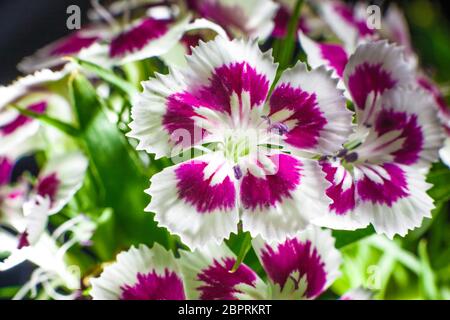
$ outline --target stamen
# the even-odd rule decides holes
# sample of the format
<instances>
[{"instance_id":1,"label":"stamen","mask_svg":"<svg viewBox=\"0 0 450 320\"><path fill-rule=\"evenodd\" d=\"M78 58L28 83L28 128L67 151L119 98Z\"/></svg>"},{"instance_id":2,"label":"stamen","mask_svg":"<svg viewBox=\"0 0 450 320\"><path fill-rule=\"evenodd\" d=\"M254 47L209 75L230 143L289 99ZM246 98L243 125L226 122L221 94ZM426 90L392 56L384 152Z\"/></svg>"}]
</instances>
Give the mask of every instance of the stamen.
<instances>
[{"instance_id":1,"label":"stamen","mask_svg":"<svg viewBox=\"0 0 450 320\"><path fill-rule=\"evenodd\" d=\"M234 173L236 179L239 180L242 178L243 174L241 168L237 165L233 167Z\"/></svg>"},{"instance_id":2,"label":"stamen","mask_svg":"<svg viewBox=\"0 0 450 320\"><path fill-rule=\"evenodd\" d=\"M352 152L354 153L351 153L345 156L345 158L344 158L346 162L351 163L352 163L357 161L359 156L358 155L356 152Z\"/></svg>"},{"instance_id":3,"label":"stamen","mask_svg":"<svg viewBox=\"0 0 450 320\"><path fill-rule=\"evenodd\" d=\"M348 153L348 149L342 149L342 150L338 152L337 157L340 158L345 157Z\"/></svg>"},{"instance_id":4,"label":"stamen","mask_svg":"<svg viewBox=\"0 0 450 320\"><path fill-rule=\"evenodd\" d=\"M283 123L274 123L270 128L271 131L275 131L278 134L282 136L288 133L289 132L289 128Z\"/></svg>"}]
</instances>

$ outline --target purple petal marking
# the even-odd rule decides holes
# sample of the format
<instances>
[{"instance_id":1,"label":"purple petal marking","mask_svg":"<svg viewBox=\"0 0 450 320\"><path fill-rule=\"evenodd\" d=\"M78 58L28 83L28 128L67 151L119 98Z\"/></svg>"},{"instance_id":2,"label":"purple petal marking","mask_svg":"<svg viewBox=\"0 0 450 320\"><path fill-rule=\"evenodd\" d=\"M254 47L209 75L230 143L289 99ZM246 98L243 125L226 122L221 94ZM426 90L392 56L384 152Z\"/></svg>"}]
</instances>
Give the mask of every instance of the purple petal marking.
<instances>
[{"instance_id":1,"label":"purple petal marking","mask_svg":"<svg viewBox=\"0 0 450 320\"><path fill-rule=\"evenodd\" d=\"M52 202L56 201L56 196L61 182L58 177L56 173L52 173L40 179L39 178L38 184L36 188L39 195L43 197L49 197Z\"/></svg>"},{"instance_id":2,"label":"purple petal marking","mask_svg":"<svg viewBox=\"0 0 450 320\"><path fill-rule=\"evenodd\" d=\"M357 106L361 109L365 109L366 101L370 93L381 94L388 90L393 88L396 84L396 82L389 71L384 70L382 64L371 64L366 62L357 66L354 71L349 77L348 83L349 85L349 89Z\"/></svg>"},{"instance_id":3,"label":"purple petal marking","mask_svg":"<svg viewBox=\"0 0 450 320\"><path fill-rule=\"evenodd\" d=\"M141 50L151 41L159 38L166 34L169 28L169 20L158 20L151 18L147 18L133 28L120 34L115 38L112 41L110 45L110 57L115 58L121 57L127 54Z\"/></svg>"},{"instance_id":4,"label":"purple petal marking","mask_svg":"<svg viewBox=\"0 0 450 320\"><path fill-rule=\"evenodd\" d=\"M193 117L197 115L194 110L194 106L196 105L196 101L190 99L196 99L185 92L179 94L175 94L167 98L167 110L162 119L162 124L169 134L173 135L172 139L176 138L176 133L186 130L189 132L189 135L183 136L184 141L172 141L177 144L181 144L186 147L193 145L203 140L207 134L206 130L197 126L194 121ZM189 137L189 139L185 138Z\"/></svg>"},{"instance_id":5,"label":"purple petal marking","mask_svg":"<svg viewBox=\"0 0 450 320\"><path fill-rule=\"evenodd\" d=\"M250 102L252 107L260 105L266 99L269 89L269 81L265 75L258 73L258 71L247 62L240 62L238 63L234 63L230 65L225 65L215 70L215 72L212 78L210 89L203 92L208 98L208 94L220 93L229 98L233 92L240 96L244 90L250 94ZM226 107L229 111L229 100L227 105L221 107Z\"/></svg>"},{"instance_id":6,"label":"purple petal marking","mask_svg":"<svg viewBox=\"0 0 450 320\"><path fill-rule=\"evenodd\" d=\"M394 164L387 163L382 166L390 175L390 179L388 180L380 176L380 177L385 183L381 184L373 181L366 177L357 182L357 192L361 201L370 202L374 204L386 205L391 207L399 200L409 196L408 184L406 178L405 173L401 168ZM370 167L367 169L371 170Z\"/></svg>"},{"instance_id":7,"label":"purple petal marking","mask_svg":"<svg viewBox=\"0 0 450 320\"><path fill-rule=\"evenodd\" d=\"M304 148L306 149L315 147L317 145L321 131L327 123L326 119L318 106L315 93L311 94L303 91L299 88L294 88L287 84L283 83L275 89L270 99L270 114L269 116L283 109L292 110L294 114L284 121L295 120L297 124L286 135L286 142L298 148Z\"/></svg>"},{"instance_id":8,"label":"purple petal marking","mask_svg":"<svg viewBox=\"0 0 450 320\"><path fill-rule=\"evenodd\" d=\"M321 52L322 58L328 62L329 66L333 68L337 72L338 76L342 78L345 68L348 62L348 57L347 53L344 48L340 45L334 44L320 44L319 47Z\"/></svg>"},{"instance_id":9,"label":"purple petal marking","mask_svg":"<svg viewBox=\"0 0 450 320\"><path fill-rule=\"evenodd\" d=\"M333 166L327 162L321 162L322 171L326 174L326 178L332 185L328 188L326 192L327 196L334 201L330 204L330 210L341 216L346 214L350 212L354 209L356 204L355 199L355 185L352 183L351 187L343 191L343 184L346 177L349 174L346 170L342 181L336 185L335 176L338 168Z\"/></svg>"},{"instance_id":10,"label":"purple petal marking","mask_svg":"<svg viewBox=\"0 0 450 320\"><path fill-rule=\"evenodd\" d=\"M6 185L9 183L11 176L11 175L13 168L13 164L8 158L4 157L0 157L0 186Z\"/></svg>"},{"instance_id":11,"label":"purple petal marking","mask_svg":"<svg viewBox=\"0 0 450 320\"><path fill-rule=\"evenodd\" d=\"M179 197L189 204L195 207L197 211L203 214L212 212L216 210L229 211L235 206L236 193L234 185L229 176L225 178L222 183L211 186L211 181L214 177L214 173L208 180L204 180L204 170L207 166L207 162L200 162L195 160L188 163L180 165L175 171L178 182L177 185L178 193Z\"/></svg>"},{"instance_id":12,"label":"purple petal marking","mask_svg":"<svg viewBox=\"0 0 450 320\"><path fill-rule=\"evenodd\" d=\"M334 9L343 19L345 21L350 25L357 29L359 33L359 36L362 37L371 36L375 34L375 31L369 28L367 24L367 21L363 19L357 19L357 18L354 14L352 9L345 4L337 2L336 2L333 7Z\"/></svg>"},{"instance_id":13,"label":"purple petal marking","mask_svg":"<svg viewBox=\"0 0 450 320\"><path fill-rule=\"evenodd\" d=\"M291 18L291 14L288 9L284 6L280 6L278 10L274 19L274 30L273 28L272 36L276 38L283 38L287 36L288 28L288 24ZM302 17L300 17L298 26L297 31L301 30L304 34L308 34L311 31L307 24L305 19Z\"/></svg>"},{"instance_id":14,"label":"purple petal marking","mask_svg":"<svg viewBox=\"0 0 450 320\"><path fill-rule=\"evenodd\" d=\"M28 241L28 236L29 236L27 231L24 232L19 235L19 240L18 247L17 247L19 250L30 246L29 239Z\"/></svg>"},{"instance_id":15,"label":"purple petal marking","mask_svg":"<svg viewBox=\"0 0 450 320\"><path fill-rule=\"evenodd\" d=\"M84 37L78 32L77 32L58 43L52 50L49 54L55 56L71 55L79 53L82 49L87 48L94 44L94 43L100 39L100 38L96 36Z\"/></svg>"},{"instance_id":16,"label":"purple petal marking","mask_svg":"<svg viewBox=\"0 0 450 320\"><path fill-rule=\"evenodd\" d=\"M302 163L298 160L286 154L278 154L270 157L274 164L276 164L278 169L274 175L269 174L264 178L260 178L253 176L250 172L243 178L240 191L240 195L243 206L247 209L254 210L258 208L262 210L269 207L273 207L287 198L292 198L291 194L297 187L300 183L301 179Z\"/></svg>"},{"instance_id":17,"label":"purple petal marking","mask_svg":"<svg viewBox=\"0 0 450 320\"><path fill-rule=\"evenodd\" d=\"M163 275L160 275L153 271L147 274L137 274L137 283L133 285L125 285L121 287L122 292L120 299L123 300L184 300L186 299L183 286L183 283L181 279L177 274L166 269Z\"/></svg>"},{"instance_id":18,"label":"purple petal marking","mask_svg":"<svg viewBox=\"0 0 450 320\"><path fill-rule=\"evenodd\" d=\"M312 298L316 297L322 293L326 283L327 273L326 275L325 265L316 249L309 240L302 242L295 238L286 240L284 243L278 245L275 249L268 245L262 250L261 257L262 263L266 272L273 282L280 285L282 289L289 278L298 283L303 276L306 276L307 284L307 288L305 294L307 298ZM299 272L299 278L293 278L293 272Z\"/></svg>"},{"instance_id":19,"label":"purple petal marking","mask_svg":"<svg viewBox=\"0 0 450 320\"><path fill-rule=\"evenodd\" d=\"M194 34L184 34L182 38L181 37L181 41L187 49L188 50L188 54L191 55L192 53L192 48L198 46L199 43L202 38L200 35Z\"/></svg>"},{"instance_id":20,"label":"purple petal marking","mask_svg":"<svg viewBox=\"0 0 450 320\"><path fill-rule=\"evenodd\" d=\"M447 104L445 98L436 85L431 82L431 81L424 77L419 77L417 81L419 85L420 86L427 91L432 94L432 95L439 110L440 114L441 120L444 124L446 127L450 127L450 109Z\"/></svg>"},{"instance_id":21,"label":"purple petal marking","mask_svg":"<svg viewBox=\"0 0 450 320\"><path fill-rule=\"evenodd\" d=\"M418 123L417 115L412 115L405 112L396 112L392 110L382 110L377 117L375 124L375 129L380 136L391 131L397 130L403 132L400 136L394 140L388 142L380 147L387 147L399 139L406 139L400 149L392 153L395 158L395 162L408 165L414 164L419 158L420 152L423 150L424 138L421 128Z\"/></svg>"},{"instance_id":22,"label":"purple petal marking","mask_svg":"<svg viewBox=\"0 0 450 320\"><path fill-rule=\"evenodd\" d=\"M13 133L21 127L33 121L33 119L24 115L20 114L11 122L10 123L0 127L0 133L4 135L9 135ZM43 102L39 102L31 105L27 107L28 110L37 113L42 114L46 111L47 107L47 104L44 100Z\"/></svg>"},{"instance_id":23,"label":"purple petal marking","mask_svg":"<svg viewBox=\"0 0 450 320\"><path fill-rule=\"evenodd\" d=\"M231 30L239 30L244 33L250 32L253 30L248 30L245 23L250 19L245 14L243 10L239 5L227 6L222 4L221 1L201 0L189 0L191 8L193 8L202 17L213 21L221 26L226 30L229 35L231 35Z\"/></svg>"},{"instance_id":24,"label":"purple petal marking","mask_svg":"<svg viewBox=\"0 0 450 320\"><path fill-rule=\"evenodd\" d=\"M167 102L167 110L162 122L165 129L171 134L180 129L188 130L193 138L192 143L197 143L207 133L203 130L195 127L195 123L192 117L196 116L195 108L200 107L209 108L221 112L231 113L230 98L233 92L241 96L243 91L250 93L251 106L257 106L264 102L267 96L269 89L269 80L263 75L258 72L246 62L242 62L222 66L214 71L210 79L210 83L190 92L177 93L168 97ZM194 134L195 130L199 130L202 134Z\"/></svg>"},{"instance_id":25,"label":"purple petal marking","mask_svg":"<svg viewBox=\"0 0 450 320\"><path fill-rule=\"evenodd\" d=\"M253 286L257 278L254 271L244 264L241 264L236 271L232 273L231 271L236 261L234 258L224 258L221 262L214 260L213 264L206 269L202 270L198 275L198 280L203 282L205 284L196 289L201 292L200 299L205 300L236 300L235 294L241 292L235 288L240 284L245 284Z\"/></svg>"}]
</instances>

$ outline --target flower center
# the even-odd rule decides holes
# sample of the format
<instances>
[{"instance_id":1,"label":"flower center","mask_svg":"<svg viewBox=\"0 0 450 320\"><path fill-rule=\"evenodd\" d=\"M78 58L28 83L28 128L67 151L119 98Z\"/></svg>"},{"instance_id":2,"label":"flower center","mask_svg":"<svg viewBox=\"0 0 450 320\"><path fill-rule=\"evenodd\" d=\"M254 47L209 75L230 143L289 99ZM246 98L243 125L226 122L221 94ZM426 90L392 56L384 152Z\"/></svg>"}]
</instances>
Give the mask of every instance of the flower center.
<instances>
[{"instance_id":1,"label":"flower center","mask_svg":"<svg viewBox=\"0 0 450 320\"><path fill-rule=\"evenodd\" d=\"M235 129L235 128L226 131L223 136L223 141L218 147L223 150L225 158L237 165L244 158L249 156L258 154L258 149L262 146L268 144L270 134L268 135L266 130L262 129L249 128L243 129Z\"/></svg>"}]
</instances>

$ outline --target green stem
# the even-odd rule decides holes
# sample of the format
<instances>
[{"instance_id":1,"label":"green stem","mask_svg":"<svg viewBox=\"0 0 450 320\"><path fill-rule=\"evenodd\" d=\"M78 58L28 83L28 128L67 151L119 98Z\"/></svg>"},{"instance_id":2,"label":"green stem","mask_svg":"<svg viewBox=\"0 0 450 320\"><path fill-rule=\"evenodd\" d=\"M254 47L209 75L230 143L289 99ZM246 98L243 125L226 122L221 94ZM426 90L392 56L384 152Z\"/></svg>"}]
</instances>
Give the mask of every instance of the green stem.
<instances>
[{"instance_id":1,"label":"green stem","mask_svg":"<svg viewBox=\"0 0 450 320\"><path fill-rule=\"evenodd\" d=\"M106 82L127 95L131 98L139 94L139 90L136 89L134 85L116 75L115 73L110 70L104 68L91 62L76 58L71 58L74 62L78 64L81 68L87 71L94 73Z\"/></svg>"},{"instance_id":2,"label":"green stem","mask_svg":"<svg viewBox=\"0 0 450 320\"><path fill-rule=\"evenodd\" d=\"M420 274L421 270L421 264L419 260L412 254L406 251L399 246L396 242L388 240L382 237L375 237L368 239L368 243L372 246L381 251L388 254L393 257L399 262L410 270L416 274Z\"/></svg>"},{"instance_id":3,"label":"green stem","mask_svg":"<svg viewBox=\"0 0 450 320\"><path fill-rule=\"evenodd\" d=\"M439 299L439 291L436 284L436 278L434 272L431 267L427 250L427 243L425 239L422 239L419 244L419 256L421 260L421 269L420 278L423 290L426 297L431 300L435 300Z\"/></svg>"},{"instance_id":4,"label":"green stem","mask_svg":"<svg viewBox=\"0 0 450 320\"><path fill-rule=\"evenodd\" d=\"M297 0L294 10L288 25L288 30L286 39L284 42L284 48L281 48L280 57L280 70L284 70L290 66L297 40L297 33L299 22L301 10L303 4L303 0Z\"/></svg>"}]
</instances>

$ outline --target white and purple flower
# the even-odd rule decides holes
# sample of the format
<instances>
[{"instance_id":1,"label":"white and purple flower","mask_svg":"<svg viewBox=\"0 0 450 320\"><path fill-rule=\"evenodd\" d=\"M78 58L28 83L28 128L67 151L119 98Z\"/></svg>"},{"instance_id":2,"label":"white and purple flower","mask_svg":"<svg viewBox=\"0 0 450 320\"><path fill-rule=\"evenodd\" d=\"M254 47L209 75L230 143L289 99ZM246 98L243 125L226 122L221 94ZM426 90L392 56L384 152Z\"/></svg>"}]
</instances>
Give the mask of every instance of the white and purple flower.
<instances>
[{"instance_id":1,"label":"white and purple flower","mask_svg":"<svg viewBox=\"0 0 450 320\"><path fill-rule=\"evenodd\" d=\"M306 227L311 219L326 213L328 204L323 194L327 186L317 162L305 157L317 154L332 154L338 150L351 131L351 113L345 109L345 100L328 73L322 68L308 72L302 63L283 74L269 98L269 91L274 82L277 67L269 53L262 54L256 43L239 40L229 41L217 36L215 41L200 44L187 59L189 67L181 71L173 69L169 75L161 76L144 83L144 91L133 107L130 137L140 140L137 149L156 154L156 158L178 155L184 151L200 149L207 154L165 169L152 178L152 184L148 192L153 198L147 210L156 213L156 220L172 232L179 235L188 246L196 247L210 240L220 241L236 229L240 219L245 230L268 239L281 239Z\"/></svg>"},{"instance_id":2,"label":"white and purple flower","mask_svg":"<svg viewBox=\"0 0 450 320\"><path fill-rule=\"evenodd\" d=\"M339 269L341 262L340 252L334 248L334 239L329 231L323 231L317 228L308 228L308 229L284 240L266 243L260 237L253 240L253 246L269 281L265 284L255 271L242 263L233 271L237 258L223 243L220 247L212 245L197 250L192 253L182 251L181 264L186 286L187 299L214 300L287 299L297 300L317 298L330 286L339 275Z\"/></svg>"},{"instance_id":3,"label":"white and purple flower","mask_svg":"<svg viewBox=\"0 0 450 320\"><path fill-rule=\"evenodd\" d=\"M18 249L30 246L37 242L46 229L49 216L57 213L71 200L73 196L80 188L84 179L84 175L88 164L87 159L81 154L77 153L73 153L51 159L41 171L35 182L31 183L22 178L17 183L4 185L0 187L0 194L2 194L0 201L0 225L5 225L13 229L19 233L18 242ZM10 175L5 168L5 175Z\"/></svg>"},{"instance_id":4,"label":"white and purple flower","mask_svg":"<svg viewBox=\"0 0 450 320\"><path fill-rule=\"evenodd\" d=\"M107 27L103 25L96 26L86 27L71 34L37 51L34 55L26 58L18 65L19 70L25 73L31 73L45 68L56 69L63 67L67 62L66 57L79 55L80 53L84 51L84 55L97 43L107 38L109 31Z\"/></svg>"},{"instance_id":5,"label":"white and purple flower","mask_svg":"<svg viewBox=\"0 0 450 320\"><path fill-rule=\"evenodd\" d=\"M237 257L223 244L219 247L214 244L192 252L181 252L181 264L187 290L187 299L214 300L284 299L298 300L303 299L315 299L329 287L339 275L339 268L341 261L340 253L334 248L334 239L329 231L323 231L317 228L308 228L308 229L284 240L266 243L260 237L253 240L253 247L267 275L268 283L264 283L256 273L246 265L242 263L233 271Z\"/></svg>"},{"instance_id":6,"label":"white and purple flower","mask_svg":"<svg viewBox=\"0 0 450 320\"><path fill-rule=\"evenodd\" d=\"M91 295L95 300L186 300L182 275L174 256L158 244L156 244L150 249L144 245L141 245L137 248L133 247L129 250L118 255L115 263L106 267L100 277L90 281L92 286Z\"/></svg>"},{"instance_id":7,"label":"white and purple flower","mask_svg":"<svg viewBox=\"0 0 450 320\"><path fill-rule=\"evenodd\" d=\"M450 167L450 109L443 95L438 86L425 76L418 76L417 83L419 87L427 91L433 97L435 109L437 112L446 136L445 142L439 153L441 159L446 165Z\"/></svg>"},{"instance_id":8,"label":"white and purple flower","mask_svg":"<svg viewBox=\"0 0 450 320\"><path fill-rule=\"evenodd\" d=\"M328 289L339 274L341 259L340 253L334 246L334 239L329 231L323 231L317 228L308 228L307 230L283 241L270 243L266 243L259 237L253 244L268 278L268 283L264 282L255 271L243 263L236 265L237 258L224 243L220 245L210 244L193 252L182 251L178 260L172 254L157 244L150 249L144 245L119 254L115 263L106 267L100 277L91 280L92 287L91 296L98 300L248 300L271 299L315 299Z\"/></svg>"},{"instance_id":9,"label":"white and purple flower","mask_svg":"<svg viewBox=\"0 0 450 320\"><path fill-rule=\"evenodd\" d=\"M66 99L59 95L52 92L48 88L50 84L55 83L64 78L66 74L65 70L55 72L45 69L33 74L19 79L8 87L0 87L0 154L16 154L21 152L25 149L33 148L32 143L28 143L35 138L40 130L41 126L39 121L22 114L16 107L38 114L45 114L70 123L73 119L73 114L70 106ZM50 128L44 130L55 137Z\"/></svg>"},{"instance_id":10,"label":"white and purple flower","mask_svg":"<svg viewBox=\"0 0 450 320\"><path fill-rule=\"evenodd\" d=\"M330 230L323 230L311 227L293 237L289 237L284 241L266 242L259 238L253 239L253 246L264 269L270 281L271 289L271 299L315 299L328 289L340 274L339 269L342 259L340 253L335 247L335 240L332 236Z\"/></svg>"},{"instance_id":11,"label":"white and purple flower","mask_svg":"<svg viewBox=\"0 0 450 320\"><path fill-rule=\"evenodd\" d=\"M397 234L404 236L408 231L421 225L423 218L432 216L433 201L426 193L430 186L424 179L430 164L438 160L438 151L442 145L442 133L432 97L424 91L412 88L415 77L399 48L381 41L361 45L351 57L344 72L344 81L354 101L357 126L356 131L345 145L344 149L335 156L321 162L322 168L332 185L327 191L327 195L334 201L330 206L330 214L316 223L326 226L341 229L356 229L372 224L377 232L392 237Z\"/></svg>"},{"instance_id":12,"label":"white and purple flower","mask_svg":"<svg viewBox=\"0 0 450 320\"><path fill-rule=\"evenodd\" d=\"M237 261L236 256L224 243L220 245L211 244L192 252L182 251L180 262L186 289L186 293L187 299L196 300L243 300L266 299L270 296L270 289L252 269L243 263L233 270Z\"/></svg>"}]
</instances>

